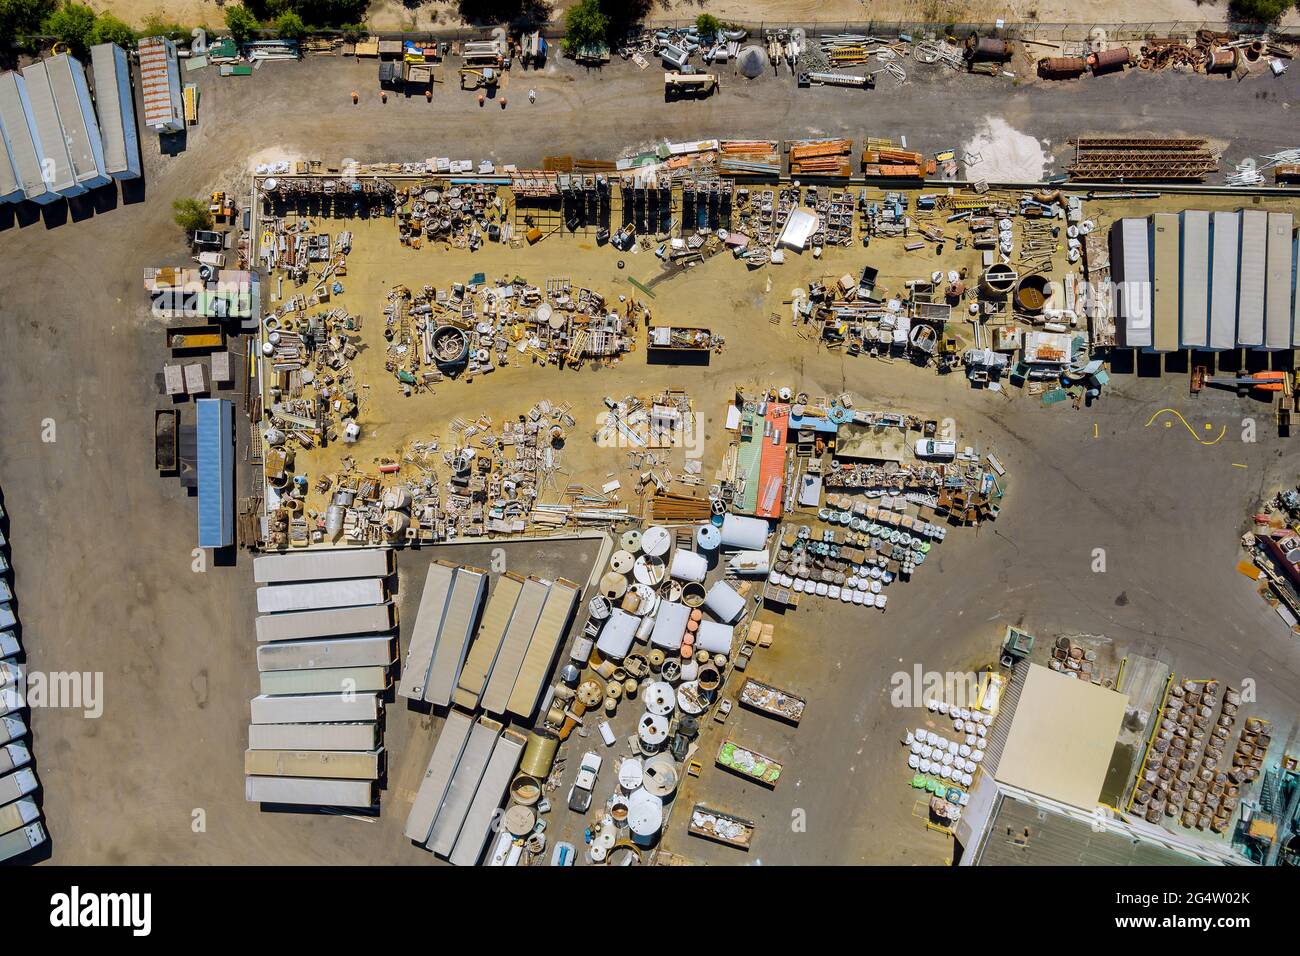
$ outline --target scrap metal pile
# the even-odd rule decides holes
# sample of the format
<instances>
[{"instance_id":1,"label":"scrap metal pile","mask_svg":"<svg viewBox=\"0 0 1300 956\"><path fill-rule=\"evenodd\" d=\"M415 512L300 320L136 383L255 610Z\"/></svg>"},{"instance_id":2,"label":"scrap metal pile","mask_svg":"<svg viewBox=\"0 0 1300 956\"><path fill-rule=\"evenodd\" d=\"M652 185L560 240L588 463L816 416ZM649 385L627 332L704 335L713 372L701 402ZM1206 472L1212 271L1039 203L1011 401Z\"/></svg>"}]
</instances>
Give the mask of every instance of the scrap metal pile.
<instances>
[{"instance_id":1,"label":"scrap metal pile","mask_svg":"<svg viewBox=\"0 0 1300 956\"><path fill-rule=\"evenodd\" d=\"M573 288L567 278L550 279L542 287L530 285L518 277L489 283L479 274L471 284L456 283L442 290L427 285L415 293L403 286L391 291L385 313L386 365L408 393L440 381L444 375L486 374L510 364L510 350L530 356L535 364L577 368L589 362L611 362L633 347L638 307L625 298L622 314L593 289Z\"/></svg>"},{"instance_id":2,"label":"scrap metal pile","mask_svg":"<svg viewBox=\"0 0 1300 956\"><path fill-rule=\"evenodd\" d=\"M1250 65L1265 57L1275 57L1289 60L1293 54L1290 48L1271 40L1267 34L1243 35L1199 29L1192 40L1183 36L1149 37L1142 46L1136 61L1138 67L1147 70L1177 68L1210 74L1235 74L1249 71Z\"/></svg>"},{"instance_id":3,"label":"scrap metal pile","mask_svg":"<svg viewBox=\"0 0 1300 956\"><path fill-rule=\"evenodd\" d=\"M508 241L510 237L510 224L504 220L501 195L495 186L479 184L469 185L440 185L399 191L395 198L397 209L396 220L401 243L412 248L420 248L424 242L446 242L451 248L477 250L486 241Z\"/></svg>"},{"instance_id":4,"label":"scrap metal pile","mask_svg":"<svg viewBox=\"0 0 1300 956\"><path fill-rule=\"evenodd\" d=\"M1076 149L1075 160L1068 168L1070 179L1088 181L1201 181L1218 170L1218 159L1208 148L1205 139L1148 137L1081 137L1071 141Z\"/></svg>"}]
</instances>

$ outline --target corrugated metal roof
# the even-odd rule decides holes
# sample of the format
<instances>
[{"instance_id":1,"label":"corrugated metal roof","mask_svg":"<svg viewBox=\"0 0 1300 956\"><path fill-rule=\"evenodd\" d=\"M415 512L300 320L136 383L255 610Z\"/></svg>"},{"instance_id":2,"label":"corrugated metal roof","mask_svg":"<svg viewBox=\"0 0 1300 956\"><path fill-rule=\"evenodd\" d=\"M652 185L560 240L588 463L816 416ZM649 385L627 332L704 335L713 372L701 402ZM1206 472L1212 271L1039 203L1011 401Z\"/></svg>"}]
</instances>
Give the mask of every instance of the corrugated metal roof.
<instances>
[{"instance_id":1,"label":"corrugated metal roof","mask_svg":"<svg viewBox=\"0 0 1300 956\"><path fill-rule=\"evenodd\" d=\"M1004 792L992 814L977 852L976 864L984 866L1131 866L1135 865L1174 866L1204 865L1204 861L1140 838L1135 834L1115 829L1097 829L1088 821L1056 812L1049 807L1024 802Z\"/></svg>"},{"instance_id":2,"label":"corrugated metal roof","mask_svg":"<svg viewBox=\"0 0 1300 956\"><path fill-rule=\"evenodd\" d=\"M69 153L73 174L77 183L86 188L95 188L109 182L104 166L101 138L82 64L66 54L60 54L44 60L47 75Z\"/></svg>"},{"instance_id":3,"label":"corrugated metal roof","mask_svg":"<svg viewBox=\"0 0 1300 956\"><path fill-rule=\"evenodd\" d=\"M1180 252L1181 275L1179 309L1179 337L1183 348L1205 348L1209 343L1210 216L1207 211L1188 210L1181 213L1182 222Z\"/></svg>"},{"instance_id":4,"label":"corrugated metal roof","mask_svg":"<svg viewBox=\"0 0 1300 956\"><path fill-rule=\"evenodd\" d=\"M59 198L48 187L43 178L41 158L43 154L38 134L31 124L30 105L27 100L24 79L20 73L11 71L0 74L0 132L3 136L18 180L27 198L40 202L49 202Z\"/></svg>"},{"instance_id":5,"label":"corrugated metal roof","mask_svg":"<svg viewBox=\"0 0 1300 956\"><path fill-rule=\"evenodd\" d=\"M164 37L141 38L138 44L138 57L145 125L155 129L178 129L183 127L180 84L174 45Z\"/></svg>"},{"instance_id":6,"label":"corrugated metal roof","mask_svg":"<svg viewBox=\"0 0 1300 956\"><path fill-rule=\"evenodd\" d=\"M1234 349L1236 342L1238 257L1240 240L1240 219L1236 212L1215 211L1211 216L1210 325L1209 347L1214 350Z\"/></svg>"},{"instance_id":7,"label":"corrugated metal roof","mask_svg":"<svg viewBox=\"0 0 1300 956\"><path fill-rule=\"evenodd\" d=\"M1293 218L1290 213L1270 212L1268 216L1268 242L1265 283L1265 347L1272 350L1288 349L1291 345L1294 278L1293 273Z\"/></svg>"},{"instance_id":8,"label":"corrugated metal roof","mask_svg":"<svg viewBox=\"0 0 1300 956\"><path fill-rule=\"evenodd\" d=\"M119 180L140 176L141 168L138 137L130 77L130 64L125 50L115 44L105 43L91 47L91 58L95 91L95 105L99 116L105 171Z\"/></svg>"},{"instance_id":9,"label":"corrugated metal roof","mask_svg":"<svg viewBox=\"0 0 1300 956\"><path fill-rule=\"evenodd\" d=\"M24 68L22 72L26 85L27 100L30 107L30 119L42 149L41 156L46 162L42 168L50 188L64 196L76 196L86 191L76 179L45 62L39 61Z\"/></svg>"},{"instance_id":10,"label":"corrugated metal roof","mask_svg":"<svg viewBox=\"0 0 1300 956\"><path fill-rule=\"evenodd\" d=\"M199 399L196 404L197 469L198 475L198 546L205 548L225 547L234 543L234 440L232 402L224 399Z\"/></svg>"},{"instance_id":11,"label":"corrugated metal roof","mask_svg":"<svg viewBox=\"0 0 1300 956\"><path fill-rule=\"evenodd\" d=\"M1268 214L1262 210L1242 210L1241 215L1241 227L1238 284L1238 310L1237 343L1240 347L1258 348L1264 344L1264 303L1268 226Z\"/></svg>"}]
</instances>

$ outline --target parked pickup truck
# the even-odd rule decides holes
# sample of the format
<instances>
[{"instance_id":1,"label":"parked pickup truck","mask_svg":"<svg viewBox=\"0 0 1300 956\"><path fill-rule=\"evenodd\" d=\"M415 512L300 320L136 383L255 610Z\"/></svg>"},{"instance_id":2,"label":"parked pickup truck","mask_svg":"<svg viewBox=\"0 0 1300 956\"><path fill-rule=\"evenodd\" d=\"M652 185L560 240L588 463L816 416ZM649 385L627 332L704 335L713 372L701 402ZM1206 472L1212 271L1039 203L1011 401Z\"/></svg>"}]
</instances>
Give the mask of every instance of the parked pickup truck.
<instances>
[{"instance_id":1,"label":"parked pickup truck","mask_svg":"<svg viewBox=\"0 0 1300 956\"><path fill-rule=\"evenodd\" d=\"M597 775L602 764L602 757L594 751L588 751L582 756L577 776L569 792L568 801L569 810L579 813L586 813L590 807L592 800L592 795Z\"/></svg>"},{"instance_id":2,"label":"parked pickup truck","mask_svg":"<svg viewBox=\"0 0 1300 956\"><path fill-rule=\"evenodd\" d=\"M920 439L915 442L914 450L917 457L925 459L948 460L955 458L957 451L956 441L939 439Z\"/></svg>"}]
</instances>

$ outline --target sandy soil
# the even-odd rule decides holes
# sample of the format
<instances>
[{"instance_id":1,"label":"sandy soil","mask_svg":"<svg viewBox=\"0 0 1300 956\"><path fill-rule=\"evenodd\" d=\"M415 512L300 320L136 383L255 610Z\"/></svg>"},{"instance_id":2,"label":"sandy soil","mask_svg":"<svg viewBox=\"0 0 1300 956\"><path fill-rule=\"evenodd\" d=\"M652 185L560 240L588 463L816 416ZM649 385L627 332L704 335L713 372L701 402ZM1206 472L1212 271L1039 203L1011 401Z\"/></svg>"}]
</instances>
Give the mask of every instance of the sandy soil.
<instances>
[{"instance_id":1,"label":"sandy soil","mask_svg":"<svg viewBox=\"0 0 1300 956\"><path fill-rule=\"evenodd\" d=\"M1122 0L1103 0L1083 6L1063 0L1014 0L1008 3L988 0L806 0L659 0L649 19L655 23L691 20L704 11L725 20L741 22L841 23L860 22L991 22L997 19L1050 23L1177 22L1221 21L1227 18L1225 0L1152 0L1142 6L1140 16ZM173 22L204 25L215 31L224 24L223 3L214 0L88 0L94 10L109 10L136 26L154 14ZM366 20L371 29L410 32L466 25L459 12L460 4L446 0L426 0L413 9L399 0L373 0ZM554 4L552 19L559 20L571 0L559 0ZM1283 21L1292 25L1300 23L1300 15L1293 11Z\"/></svg>"}]
</instances>

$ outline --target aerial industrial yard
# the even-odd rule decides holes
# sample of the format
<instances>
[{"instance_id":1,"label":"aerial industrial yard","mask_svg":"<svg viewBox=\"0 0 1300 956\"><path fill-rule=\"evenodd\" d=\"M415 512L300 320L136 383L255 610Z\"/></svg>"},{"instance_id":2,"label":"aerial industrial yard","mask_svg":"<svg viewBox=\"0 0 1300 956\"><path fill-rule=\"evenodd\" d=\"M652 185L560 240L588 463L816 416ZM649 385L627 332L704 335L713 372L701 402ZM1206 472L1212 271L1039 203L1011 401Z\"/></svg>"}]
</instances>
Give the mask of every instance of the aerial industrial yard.
<instances>
[{"instance_id":1,"label":"aerial industrial yard","mask_svg":"<svg viewBox=\"0 0 1300 956\"><path fill-rule=\"evenodd\" d=\"M16 865L548 865L1283 866L1300 862L1300 457L1294 449L1300 153L1291 112L1300 95L1285 27L948 28L680 23L571 46L561 14L548 25L409 35L173 39L20 54L0 78L0 312L0 491L4 594L0 678L0 849ZM31 166L53 150L67 169Z\"/></svg>"}]
</instances>

